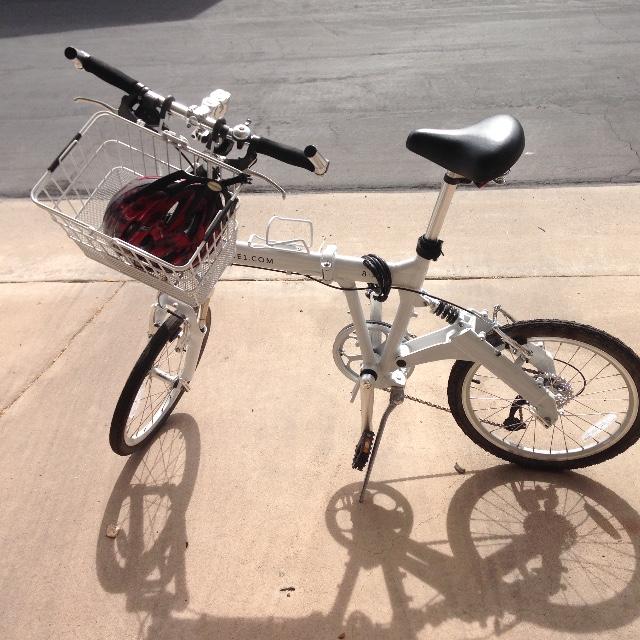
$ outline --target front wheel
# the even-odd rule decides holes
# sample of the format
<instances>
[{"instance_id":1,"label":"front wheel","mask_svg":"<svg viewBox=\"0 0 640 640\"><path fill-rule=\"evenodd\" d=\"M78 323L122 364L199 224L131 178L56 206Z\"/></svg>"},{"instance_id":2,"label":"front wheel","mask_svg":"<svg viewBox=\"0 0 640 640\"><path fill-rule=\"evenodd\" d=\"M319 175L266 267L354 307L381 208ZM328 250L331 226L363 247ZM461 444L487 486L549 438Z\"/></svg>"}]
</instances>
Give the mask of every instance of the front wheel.
<instances>
[{"instance_id":1,"label":"front wheel","mask_svg":"<svg viewBox=\"0 0 640 640\"><path fill-rule=\"evenodd\" d=\"M543 347L555 364L555 375L538 371L530 364L524 364L524 370L541 381L556 398L560 418L549 428L537 416L532 407L506 384L478 363L457 360L451 371L448 386L448 400L454 418L465 434L486 451L501 458L524 466L559 470L585 467L605 461L623 452L640 438L639 398L640 374L640 361L634 352L617 339L604 332L585 325L559 320L535 320L515 323L502 329L520 344L532 342ZM494 335L486 338L497 346L501 341ZM506 348L504 353L514 360L513 354Z\"/></svg>"},{"instance_id":2,"label":"front wheel","mask_svg":"<svg viewBox=\"0 0 640 640\"><path fill-rule=\"evenodd\" d=\"M114 411L109 436L109 442L113 451L119 455L126 456L143 447L165 422L184 393L184 388L181 382L190 347L188 337L184 332L184 321L176 316L169 316L150 339L133 368L126 382ZM198 363L208 340L211 322L211 313L208 309L206 319L206 331L198 357Z\"/></svg>"}]
</instances>

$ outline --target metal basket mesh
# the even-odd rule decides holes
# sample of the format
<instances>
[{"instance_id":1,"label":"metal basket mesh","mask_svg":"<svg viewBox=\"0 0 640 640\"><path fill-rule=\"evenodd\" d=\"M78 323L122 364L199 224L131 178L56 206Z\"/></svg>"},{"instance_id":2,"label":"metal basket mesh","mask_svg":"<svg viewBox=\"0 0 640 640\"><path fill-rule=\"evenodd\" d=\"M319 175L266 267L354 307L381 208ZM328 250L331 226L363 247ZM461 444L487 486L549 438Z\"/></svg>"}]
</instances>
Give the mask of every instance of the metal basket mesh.
<instances>
[{"instance_id":1,"label":"metal basket mesh","mask_svg":"<svg viewBox=\"0 0 640 640\"><path fill-rule=\"evenodd\" d=\"M216 215L215 225L218 229L201 245L184 265L176 266L160 259L141 249L105 234L102 229L104 213L113 195L134 178L144 176L162 176L180 169L190 171L197 163L211 176L217 171L235 174L240 172L210 156L189 147L184 139L165 133L159 134L106 111L93 116L60 155L33 189L31 195L34 202L49 211L54 219L78 245L88 257L95 260L193 306L199 305L210 296L213 287L234 257L237 227L234 215L237 195L237 188L223 210Z\"/></svg>"}]
</instances>

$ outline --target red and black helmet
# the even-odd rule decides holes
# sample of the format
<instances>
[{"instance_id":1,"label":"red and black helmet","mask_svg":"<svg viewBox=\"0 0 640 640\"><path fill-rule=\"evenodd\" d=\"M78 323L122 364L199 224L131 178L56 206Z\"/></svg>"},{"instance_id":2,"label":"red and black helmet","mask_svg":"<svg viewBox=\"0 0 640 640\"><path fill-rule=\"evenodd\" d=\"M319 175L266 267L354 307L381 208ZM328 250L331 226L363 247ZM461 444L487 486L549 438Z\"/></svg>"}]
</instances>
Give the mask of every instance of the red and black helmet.
<instances>
[{"instance_id":1,"label":"red and black helmet","mask_svg":"<svg viewBox=\"0 0 640 640\"><path fill-rule=\"evenodd\" d=\"M165 261L178 266L187 263L197 249L215 218L224 205L222 188L218 182L192 175L181 170L163 177L142 177L133 180L120 189L111 199L106 209L103 220L103 232L142 249ZM210 231L210 236L221 232L219 227Z\"/></svg>"}]
</instances>

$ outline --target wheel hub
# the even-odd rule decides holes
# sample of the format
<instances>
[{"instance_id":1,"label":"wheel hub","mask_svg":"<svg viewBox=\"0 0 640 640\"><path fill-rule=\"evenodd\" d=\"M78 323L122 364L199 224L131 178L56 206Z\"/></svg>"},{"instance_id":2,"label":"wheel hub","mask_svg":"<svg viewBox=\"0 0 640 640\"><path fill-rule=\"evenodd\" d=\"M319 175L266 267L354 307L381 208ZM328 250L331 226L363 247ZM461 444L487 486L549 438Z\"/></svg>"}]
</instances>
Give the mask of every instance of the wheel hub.
<instances>
[{"instance_id":1,"label":"wheel hub","mask_svg":"<svg viewBox=\"0 0 640 640\"><path fill-rule=\"evenodd\" d=\"M546 374L544 382L545 386L553 393L558 408L562 408L574 398L576 394L574 391L572 386L568 380L554 374Z\"/></svg>"}]
</instances>

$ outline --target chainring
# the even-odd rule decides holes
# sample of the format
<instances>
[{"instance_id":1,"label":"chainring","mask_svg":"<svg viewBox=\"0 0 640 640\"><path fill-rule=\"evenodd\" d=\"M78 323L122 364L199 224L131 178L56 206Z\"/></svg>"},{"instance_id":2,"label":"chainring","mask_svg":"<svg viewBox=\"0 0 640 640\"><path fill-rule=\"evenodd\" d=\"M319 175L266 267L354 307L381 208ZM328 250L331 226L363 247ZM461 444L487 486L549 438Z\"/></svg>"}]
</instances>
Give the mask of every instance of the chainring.
<instances>
[{"instance_id":1,"label":"chainring","mask_svg":"<svg viewBox=\"0 0 640 640\"><path fill-rule=\"evenodd\" d=\"M348 378L354 382L359 380L362 360L362 356L354 325L350 324L339 331L334 341L332 350L334 361L338 369ZM392 326L386 322L367 321L367 326L373 342L379 341L379 345L374 350L377 354L381 354ZM409 366L398 368L408 379L415 367ZM404 343L416 337L406 333L401 342Z\"/></svg>"}]
</instances>

